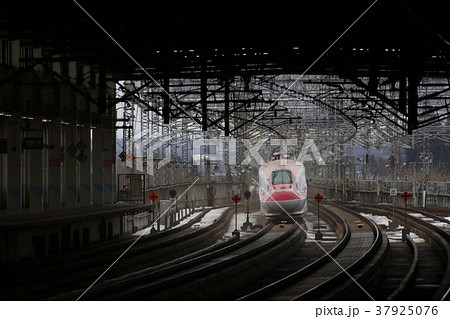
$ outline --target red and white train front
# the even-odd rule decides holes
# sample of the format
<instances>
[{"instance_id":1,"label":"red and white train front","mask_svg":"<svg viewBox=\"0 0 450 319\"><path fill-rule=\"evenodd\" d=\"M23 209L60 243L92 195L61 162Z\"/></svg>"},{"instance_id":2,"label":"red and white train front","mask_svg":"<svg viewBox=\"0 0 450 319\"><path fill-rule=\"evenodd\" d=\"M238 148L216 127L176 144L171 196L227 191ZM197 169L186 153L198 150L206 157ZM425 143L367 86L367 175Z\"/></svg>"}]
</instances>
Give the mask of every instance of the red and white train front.
<instances>
[{"instance_id":1,"label":"red and white train front","mask_svg":"<svg viewBox=\"0 0 450 319\"><path fill-rule=\"evenodd\" d=\"M290 160L276 160L260 167L259 174L259 183L260 185L259 194L261 205L261 209L266 217L271 218L289 218L286 213L295 218L306 212L307 208L307 187L305 175L305 169L303 164Z\"/></svg>"}]
</instances>

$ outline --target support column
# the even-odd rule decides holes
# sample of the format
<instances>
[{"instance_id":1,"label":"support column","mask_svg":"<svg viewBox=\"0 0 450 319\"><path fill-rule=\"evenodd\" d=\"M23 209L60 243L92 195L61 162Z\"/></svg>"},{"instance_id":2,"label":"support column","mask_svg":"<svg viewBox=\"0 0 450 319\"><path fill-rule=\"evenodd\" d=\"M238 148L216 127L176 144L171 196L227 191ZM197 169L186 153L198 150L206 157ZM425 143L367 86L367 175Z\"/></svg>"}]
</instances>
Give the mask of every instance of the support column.
<instances>
[{"instance_id":1,"label":"support column","mask_svg":"<svg viewBox=\"0 0 450 319\"><path fill-rule=\"evenodd\" d=\"M7 120L7 137L8 141L7 150L8 154L7 159L8 163L7 164L8 171L7 176L7 208L8 214L18 215L22 214L22 159L22 147L21 145L22 141L21 118L20 114L15 114Z\"/></svg>"},{"instance_id":2,"label":"support column","mask_svg":"<svg viewBox=\"0 0 450 319\"><path fill-rule=\"evenodd\" d=\"M79 176L80 189L79 187L79 203L80 207L91 207L91 149L90 122L84 122L79 126L80 132L79 137L77 141L77 145L82 142L86 145L85 149L79 151L78 160L80 173ZM82 154L86 157L85 161L80 160Z\"/></svg>"},{"instance_id":3,"label":"support column","mask_svg":"<svg viewBox=\"0 0 450 319\"><path fill-rule=\"evenodd\" d=\"M28 166L30 177L30 202L29 210L31 214L39 213L43 213L43 170L43 149L28 149L30 159L29 168ZM30 123L32 129L28 132L27 137L32 138L43 138L42 125L42 117L37 117Z\"/></svg>"},{"instance_id":4,"label":"support column","mask_svg":"<svg viewBox=\"0 0 450 319\"><path fill-rule=\"evenodd\" d=\"M103 63L102 62L99 66L99 77L98 82L99 80L98 89L98 94L97 98L98 104L98 112L103 115L106 111L106 92L107 88L106 81L106 77L105 68Z\"/></svg>"},{"instance_id":5,"label":"support column","mask_svg":"<svg viewBox=\"0 0 450 319\"><path fill-rule=\"evenodd\" d=\"M110 204L114 203L115 199L114 193L115 187L115 150L115 134L111 126L106 123L113 123L110 118L105 118L103 122L103 174L103 196L104 204Z\"/></svg>"},{"instance_id":6,"label":"support column","mask_svg":"<svg viewBox=\"0 0 450 319\"><path fill-rule=\"evenodd\" d=\"M64 152L64 163L63 168L64 176L63 180L65 181L63 186L64 196L63 195L64 208L73 208L77 207L78 203L78 196L77 177L78 175L76 155L77 150L76 147L76 140L77 132L76 121L74 120L68 124L63 126ZM75 152L73 156L68 152L72 148Z\"/></svg>"},{"instance_id":7,"label":"support column","mask_svg":"<svg viewBox=\"0 0 450 319\"><path fill-rule=\"evenodd\" d=\"M62 159L64 159L64 150L62 138L61 122L60 118L54 118L49 126L48 147L48 211L57 211L62 209L62 191L61 187L62 183Z\"/></svg>"},{"instance_id":8,"label":"support column","mask_svg":"<svg viewBox=\"0 0 450 319\"><path fill-rule=\"evenodd\" d=\"M92 154L92 161L93 183L93 196L92 200L94 206L102 206L104 203L103 196L104 192L103 187L103 155L102 157L103 149L103 125L99 123L95 125L95 128L92 128L93 143Z\"/></svg>"},{"instance_id":9,"label":"support column","mask_svg":"<svg viewBox=\"0 0 450 319\"><path fill-rule=\"evenodd\" d=\"M8 189L7 186L8 185L7 178L8 174L7 157L8 151L6 147L6 150L2 150L0 153L0 210L6 210L7 206ZM0 117L0 139L5 140L8 145L7 138L7 119Z\"/></svg>"}]
</instances>

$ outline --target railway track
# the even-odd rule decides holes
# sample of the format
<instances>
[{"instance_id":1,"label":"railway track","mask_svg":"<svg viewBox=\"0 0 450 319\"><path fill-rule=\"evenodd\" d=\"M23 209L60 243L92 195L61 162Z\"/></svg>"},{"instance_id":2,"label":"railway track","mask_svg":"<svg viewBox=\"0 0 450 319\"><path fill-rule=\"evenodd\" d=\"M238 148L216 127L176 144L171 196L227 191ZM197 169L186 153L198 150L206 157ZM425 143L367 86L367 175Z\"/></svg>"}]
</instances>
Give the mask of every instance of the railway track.
<instances>
[{"instance_id":1,"label":"railway track","mask_svg":"<svg viewBox=\"0 0 450 319\"><path fill-rule=\"evenodd\" d=\"M390 226L397 224L401 226L387 231L392 251L390 263L386 268L384 278L374 290L374 294L378 300L449 300L450 278L450 242L449 221L443 218L422 210L408 207L406 216L403 208L396 208L393 215L392 207L377 205L362 205L358 207L359 212L369 213L376 216L384 216L394 221ZM410 237L399 234L405 226L412 232Z\"/></svg>"},{"instance_id":2,"label":"railway track","mask_svg":"<svg viewBox=\"0 0 450 319\"><path fill-rule=\"evenodd\" d=\"M42 300L63 292L87 287L124 251L136 240L136 235L129 238L118 240L113 243L85 249L53 258L46 262L39 261L32 266L25 264L12 269L2 269L8 276L2 278L2 287L5 287L0 294L1 300ZM210 210L206 210L186 224L173 229L152 235L142 237L136 244L107 274L106 278L114 277L172 260L205 248L217 242L226 230L232 216L232 210L228 209L207 226L196 229L191 227L207 216ZM233 242L229 241L224 244Z\"/></svg>"},{"instance_id":3,"label":"railway track","mask_svg":"<svg viewBox=\"0 0 450 319\"><path fill-rule=\"evenodd\" d=\"M337 216L333 214L329 214L327 211L321 210L320 215L320 226L318 223L318 218L315 214L308 212L303 215L303 219L306 225L306 230L307 234L305 240L305 244L300 247L299 252L276 269L265 274L257 280L250 283L240 290L234 292L225 298L227 300L235 300L241 297L256 291L289 275L307 266L313 262L317 261L319 263L324 261L327 257L325 253L316 243L314 239L316 233L319 226L324 239L319 241L322 248L333 255L338 251L345 241L349 240L345 222ZM322 260L316 261L321 258Z\"/></svg>"},{"instance_id":4,"label":"railway track","mask_svg":"<svg viewBox=\"0 0 450 319\"><path fill-rule=\"evenodd\" d=\"M228 246L192 256L187 256L181 260L145 270L137 274L131 274L102 283L84 295L82 299L93 300L221 300L231 291L241 288L249 282L278 266L291 256L297 252L304 238L304 232L296 225L276 225L270 224L251 237ZM61 295L56 298L66 300L81 293L77 291L71 294Z\"/></svg>"},{"instance_id":5,"label":"railway track","mask_svg":"<svg viewBox=\"0 0 450 319\"><path fill-rule=\"evenodd\" d=\"M372 222L344 208L338 208L324 205L328 214L340 215L336 218L343 229L342 236L337 245L326 254L308 265L276 281L238 299L241 300L305 300L318 299L327 292L328 298L338 295L343 289L331 289L338 285L347 288L349 275L355 278L362 283L368 282L376 271L379 264L383 262L388 250L387 241L377 226ZM366 295L366 299L371 298Z\"/></svg>"},{"instance_id":6,"label":"railway track","mask_svg":"<svg viewBox=\"0 0 450 319\"><path fill-rule=\"evenodd\" d=\"M392 217L392 207L361 205L357 207L359 214L352 209L333 203L323 204L320 214L320 229L324 236L320 250L314 240L308 238L303 246L305 233L296 225L269 225L254 235L238 242L234 238L224 241L216 241L228 226L234 210L229 209L210 225L193 230L192 225L199 222L200 217L193 221L184 229L148 236L142 244L133 248L133 252L110 272L104 279L83 295L83 300L341 300L445 300L449 299L450 275L449 269L450 243L450 221L422 210L409 208L405 216L401 209L395 209L395 222L406 223L412 234L401 237L400 230L382 232L367 213ZM39 281L25 287L28 291L27 299L76 300L93 279L92 274L98 275L103 268L96 268L96 262L105 255L93 257L97 249L91 249L84 252L87 257L80 265L87 265L86 271L77 271L74 275L80 284L74 284L73 278L63 278L64 271L54 278L54 282L43 287ZM316 217L308 213L305 219L310 237L318 226ZM21 300L18 296L22 290L9 291L9 299ZM50 272L54 266L50 263L43 272ZM113 249L114 245L109 245L105 250ZM416 234L422 238L419 242Z\"/></svg>"}]
</instances>

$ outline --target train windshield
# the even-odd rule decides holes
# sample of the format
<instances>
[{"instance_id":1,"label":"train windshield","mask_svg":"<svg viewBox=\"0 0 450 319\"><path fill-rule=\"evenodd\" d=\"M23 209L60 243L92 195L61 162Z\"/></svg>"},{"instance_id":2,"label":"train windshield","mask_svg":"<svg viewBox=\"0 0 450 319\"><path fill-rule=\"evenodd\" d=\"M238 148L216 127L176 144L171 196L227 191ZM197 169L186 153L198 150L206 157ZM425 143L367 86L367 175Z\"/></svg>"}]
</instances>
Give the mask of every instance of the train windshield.
<instances>
[{"instance_id":1,"label":"train windshield","mask_svg":"<svg viewBox=\"0 0 450 319\"><path fill-rule=\"evenodd\" d=\"M292 175L291 171L287 170L279 170L277 171L273 171L272 174L272 184L292 184L293 182Z\"/></svg>"}]
</instances>

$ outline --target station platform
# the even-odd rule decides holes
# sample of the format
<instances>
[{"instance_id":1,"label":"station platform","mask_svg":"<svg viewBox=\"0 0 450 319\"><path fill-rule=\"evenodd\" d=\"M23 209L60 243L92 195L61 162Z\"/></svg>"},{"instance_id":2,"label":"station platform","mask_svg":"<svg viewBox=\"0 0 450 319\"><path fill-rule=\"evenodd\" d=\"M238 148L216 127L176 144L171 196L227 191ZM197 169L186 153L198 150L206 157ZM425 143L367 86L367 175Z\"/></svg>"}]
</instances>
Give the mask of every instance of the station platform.
<instances>
[{"instance_id":1,"label":"station platform","mask_svg":"<svg viewBox=\"0 0 450 319\"><path fill-rule=\"evenodd\" d=\"M97 217L106 217L112 214L121 213L127 210L131 211L135 211L139 209L146 209L150 207L150 205L139 205L133 204L122 203L118 204L110 204L99 207L91 207L67 209L59 211L46 212L38 214L31 213L24 209L22 215L9 215L3 214L0 210L0 230L11 228L20 228L37 226L42 224L68 222L81 219Z\"/></svg>"}]
</instances>

